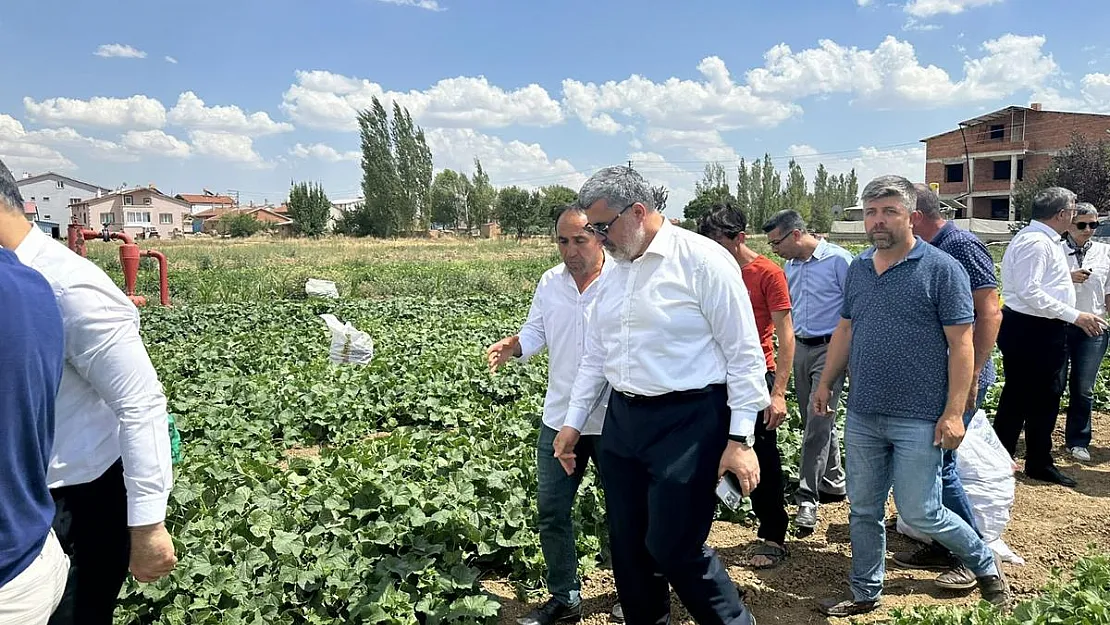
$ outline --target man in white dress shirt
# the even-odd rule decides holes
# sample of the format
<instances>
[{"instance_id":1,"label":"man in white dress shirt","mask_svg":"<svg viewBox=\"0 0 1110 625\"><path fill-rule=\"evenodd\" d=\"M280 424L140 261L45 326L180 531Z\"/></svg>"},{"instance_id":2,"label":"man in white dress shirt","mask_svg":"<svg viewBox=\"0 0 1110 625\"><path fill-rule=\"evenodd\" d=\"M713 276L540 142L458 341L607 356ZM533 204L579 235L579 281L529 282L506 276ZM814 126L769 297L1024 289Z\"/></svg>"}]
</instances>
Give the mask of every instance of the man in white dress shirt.
<instances>
[{"instance_id":1,"label":"man in white dress shirt","mask_svg":"<svg viewBox=\"0 0 1110 625\"><path fill-rule=\"evenodd\" d=\"M746 625L755 621L714 551L705 545L716 508L715 486L727 470L735 474L745 496L759 485L759 463L752 448L756 416L771 403L765 379L766 366L749 297L737 262L724 248L709 239L670 224L655 207L649 185L630 167L609 167L594 174L581 188L578 203L587 210L591 230L600 236L615 262L599 293L565 423L555 442L555 453L569 474L578 463L575 447L599 396L611 385L598 462L604 479L615 579L626 622L632 625L664 624L670 619L668 582L698 624Z\"/></svg>"},{"instance_id":2,"label":"man in white dress shirt","mask_svg":"<svg viewBox=\"0 0 1110 625\"><path fill-rule=\"evenodd\" d=\"M1068 353L1066 343L1069 324L1077 326L1090 336L1096 336L1105 331L1106 324L1099 316L1076 309L1076 296L1061 235L1068 230L1076 212L1076 195L1068 189L1053 187L1038 192L1033 199L1030 224L1016 234L1007 248L1002 262L1003 318L997 343L1003 356L1004 384L993 426L1000 440L1013 457L1023 427L1026 435L1025 475L1033 479L1075 487L1075 480L1057 470L1051 455L1052 438L1063 392Z\"/></svg>"},{"instance_id":3,"label":"man in white dress shirt","mask_svg":"<svg viewBox=\"0 0 1110 625\"><path fill-rule=\"evenodd\" d=\"M171 456L165 395L140 337L138 310L103 271L31 225L20 211L0 200L0 247L13 251L22 263L41 273L51 285L63 318L65 361L56 402L55 438L47 478L56 507L54 529L71 562L65 595L50 621L51 625L111 625L116 601L129 569L140 582L152 582L170 573L176 562L172 540L163 524L172 484Z\"/></svg>"},{"instance_id":4,"label":"man in white dress shirt","mask_svg":"<svg viewBox=\"0 0 1110 625\"><path fill-rule=\"evenodd\" d=\"M606 407L604 401L591 411L574 452L583 459L571 474L565 473L553 452L553 441L565 422L575 376L580 364L587 331L597 294L613 263L607 262L599 238L585 230L587 223L585 211L575 205L562 209L556 220L556 236L562 263L544 273L534 293L527 320L518 334L501 340L489 347L486 354L492 371L515 358L525 360L547 348L549 353L548 386L537 448L539 535L547 569L546 580L551 599L516 622L522 625L547 625L581 618L581 580L578 574L578 559L572 515L576 495L590 458L595 460ZM619 603L613 614L620 617Z\"/></svg>"}]
</instances>

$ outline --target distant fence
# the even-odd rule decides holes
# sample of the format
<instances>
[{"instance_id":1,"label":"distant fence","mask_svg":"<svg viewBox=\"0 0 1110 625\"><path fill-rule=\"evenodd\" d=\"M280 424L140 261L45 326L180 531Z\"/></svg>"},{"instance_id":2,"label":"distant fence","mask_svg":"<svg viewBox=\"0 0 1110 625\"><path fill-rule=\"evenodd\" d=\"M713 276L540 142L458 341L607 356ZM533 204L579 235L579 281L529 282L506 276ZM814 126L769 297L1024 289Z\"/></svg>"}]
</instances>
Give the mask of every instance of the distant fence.
<instances>
[{"instance_id":1,"label":"distant fence","mask_svg":"<svg viewBox=\"0 0 1110 625\"><path fill-rule=\"evenodd\" d=\"M983 241L987 243L1008 241L1013 237L1010 227L1014 222L1002 220L995 220L971 218L952 220L959 228L970 231ZM848 242L859 241L867 241L865 226L863 221L833 221L828 237L832 240Z\"/></svg>"}]
</instances>

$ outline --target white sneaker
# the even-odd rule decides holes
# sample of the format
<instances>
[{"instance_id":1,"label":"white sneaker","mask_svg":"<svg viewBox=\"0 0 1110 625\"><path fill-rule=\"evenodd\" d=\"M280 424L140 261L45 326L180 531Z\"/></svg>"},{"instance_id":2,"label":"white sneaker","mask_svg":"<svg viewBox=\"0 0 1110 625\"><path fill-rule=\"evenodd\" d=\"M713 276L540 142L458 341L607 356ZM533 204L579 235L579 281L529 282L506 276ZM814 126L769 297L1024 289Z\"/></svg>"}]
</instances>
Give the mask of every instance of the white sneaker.
<instances>
[{"instance_id":1,"label":"white sneaker","mask_svg":"<svg viewBox=\"0 0 1110 625\"><path fill-rule=\"evenodd\" d=\"M1090 454L1087 448L1083 447L1073 447L1068 449L1074 459L1084 462L1090 462L1091 458Z\"/></svg>"}]
</instances>

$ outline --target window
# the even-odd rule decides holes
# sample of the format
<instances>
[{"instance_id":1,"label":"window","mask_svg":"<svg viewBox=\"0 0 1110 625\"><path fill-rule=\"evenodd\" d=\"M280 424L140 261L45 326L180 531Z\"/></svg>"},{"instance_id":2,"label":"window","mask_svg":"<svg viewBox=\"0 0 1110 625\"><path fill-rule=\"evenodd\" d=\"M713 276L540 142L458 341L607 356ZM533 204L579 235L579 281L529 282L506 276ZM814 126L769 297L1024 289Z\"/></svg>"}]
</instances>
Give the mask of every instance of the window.
<instances>
[{"instance_id":1,"label":"window","mask_svg":"<svg viewBox=\"0 0 1110 625\"><path fill-rule=\"evenodd\" d=\"M147 225L151 223L151 213L144 211L127 211L125 214L125 223L128 225Z\"/></svg>"},{"instance_id":2,"label":"window","mask_svg":"<svg viewBox=\"0 0 1110 625\"><path fill-rule=\"evenodd\" d=\"M993 161L993 180L1009 180L1011 175L1011 160L1005 160Z\"/></svg>"},{"instance_id":3,"label":"window","mask_svg":"<svg viewBox=\"0 0 1110 625\"><path fill-rule=\"evenodd\" d=\"M143 204L148 206L152 205L152 198L150 197L146 197L144 198L143 199Z\"/></svg>"},{"instance_id":4,"label":"window","mask_svg":"<svg viewBox=\"0 0 1110 625\"><path fill-rule=\"evenodd\" d=\"M1010 203L1008 198L996 198L991 200L991 219L1009 219L1009 205Z\"/></svg>"},{"instance_id":5,"label":"window","mask_svg":"<svg viewBox=\"0 0 1110 625\"><path fill-rule=\"evenodd\" d=\"M42 199L43 202L49 202L50 200L50 198L46 196L45 195Z\"/></svg>"},{"instance_id":6,"label":"window","mask_svg":"<svg viewBox=\"0 0 1110 625\"><path fill-rule=\"evenodd\" d=\"M945 166L945 182L954 183L964 182L964 166L961 162L957 164L949 164Z\"/></svg>"},{"instance_id":7,"label":"window","mask_svg":"<svg viewBox=\"0 0 1110 625\"><path fill-rule=\"evenodd\" d=\"M107 213L100 213L100 223L103 225L109 225L114 224L113 213L109 212Z\"/></svg>"},{"instance_id":8,"label":"window","mask_svg":"<svg viewBox=\"0 0 1110 625\"><path fill-rule=\"evenodd\" d=\"M173 225L173 215L170 213L161 213L159 217L159 223L163 225Z\"/></svg>"},{"instance_id":9,"label":"window","mask_svg":"<svg viewBox=\"0 0 1110 625\"><path fill-rule=\"evenodd\" d=\"M125 195L123 198L123 203L125 206L129 206L133 205L133 196L129 195Z\"/></svg>"},{"instance_id":10,"label":"window","mask_svg":"<svg viewBox=\"0 0 1110 625\"><path fill-rule=\"evenodd\" d=\"M81 198L72 197L68 200L70 205L78 204L82 202Z\"/></svg>"},{"instance_id":11,"label":"window","mask_svg":"<svg viewBox=\"0 0 1110 625\"><path fill-rule=\"evenodd\" d=\"M1016 179L1020 181L1024 179L1024 159L1018 159L1017 164L1017 174Z\"/></svg>"},{"instance_id":12,"label":"window","mask_svg":"<svg viewBox=\"0 0 1110 625\"><path fill-rule=\"evenodd\" d=\"M1004 137L1004 130L1005 126L1001 124L996 125L990 125L990 140L1002 140Z\"/></svg>"},{"instance_id":13,"label":"window","mask_svg":"<svg viewBox=\"0 0 1110 625\"><path fill-rule=\"evenodd\" d=\"M60 189L64 189L65 187L64 181L58 180L60 181L56 181L56 188Z\"/></svg>"}]
</instances>

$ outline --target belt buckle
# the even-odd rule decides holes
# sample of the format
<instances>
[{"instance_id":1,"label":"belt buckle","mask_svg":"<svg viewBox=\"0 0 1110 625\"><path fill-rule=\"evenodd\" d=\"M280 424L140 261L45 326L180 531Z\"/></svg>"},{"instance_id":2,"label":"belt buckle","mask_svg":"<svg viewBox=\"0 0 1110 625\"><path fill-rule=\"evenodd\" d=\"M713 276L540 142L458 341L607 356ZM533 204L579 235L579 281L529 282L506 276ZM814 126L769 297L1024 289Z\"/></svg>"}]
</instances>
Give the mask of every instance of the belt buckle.
<instances>
[{"instance_id":1,"label":"belt buckle","mask_svg":"<svg viewBox=\"0 0 1110 625\"><path fill-rule=\"evenodd\" d=\"M636 399L638 396L634 394L624 391L618 390L617 392L623 396L628 399Z\"/></svg>"}]
</instances>

